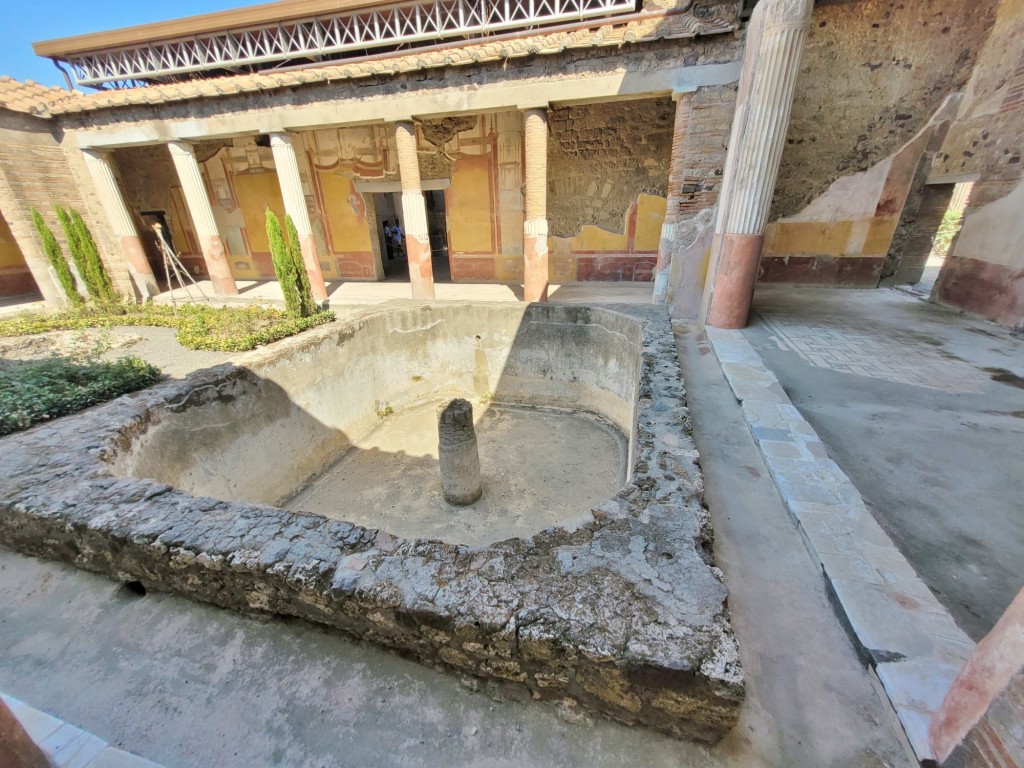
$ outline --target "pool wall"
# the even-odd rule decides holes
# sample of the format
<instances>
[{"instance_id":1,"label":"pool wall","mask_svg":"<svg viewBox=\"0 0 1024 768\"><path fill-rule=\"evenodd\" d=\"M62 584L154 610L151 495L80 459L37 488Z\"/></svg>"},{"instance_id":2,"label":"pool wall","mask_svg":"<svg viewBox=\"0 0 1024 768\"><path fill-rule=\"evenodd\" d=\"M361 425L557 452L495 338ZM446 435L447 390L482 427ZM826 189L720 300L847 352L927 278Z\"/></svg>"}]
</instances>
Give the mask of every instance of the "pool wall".
<instances>
[{"instance_id":1,"label":"pool wall","mask_svg":"<svg viewBox=\"0 0 1024 768\"><path fill-rule=\"evenodd\" d=\"M582 708L625 723L644 725L678 737L714 744L736 723L744 694L743 675L726 605L727 591L710 553L712 536L670 325L663 307L625 307L577 312L575 325L603 327L570 332L610 334L627 350L631 326L639 331L636 363L618 359L614 365L637 366L632 477L616 495L593 509L593 521L570 532L559 528L479 548L397 537L387 532L269 506L195 495L157 480L118 475L115 469L154 426L193 409L207 417L252 384L251 376L285 393L282 360L316 362L315 351L344 347L359 335L359 324L392 311L384 307L251 354L238 365L209 369L0 440L0 543L19 552L65 561L99 573L228 608L297 617L329 626L436 666L514 686L535 698ZM550 375L556 361L541 351L503 364L486 382L498 393L534 397L513 383ZM631 394L623 375L613 389L570 373L565 385L591 391L595 411ZM544 306L517 327L541 341L554 330L543 324L563 310ZM314 422L321 402L294 405ZM615 336L603 321L614 313L624 317ZM395 329L414 315L399 305ZM431 306L437 317L466 309ZM321 371L296 372L312 381Z\"/></svg>"}]
</instances>

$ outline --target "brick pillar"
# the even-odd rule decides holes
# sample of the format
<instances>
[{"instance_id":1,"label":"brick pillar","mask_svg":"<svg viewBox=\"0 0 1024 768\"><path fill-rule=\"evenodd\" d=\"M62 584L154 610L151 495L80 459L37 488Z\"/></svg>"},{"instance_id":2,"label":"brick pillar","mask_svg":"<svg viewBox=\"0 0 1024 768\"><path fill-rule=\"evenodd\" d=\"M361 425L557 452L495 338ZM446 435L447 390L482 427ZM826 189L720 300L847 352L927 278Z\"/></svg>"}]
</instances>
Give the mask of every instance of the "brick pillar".
<instances>
[{"instance_id":1,"label":"brick pillar","mask_svg":"<svg viewBox=\"0 0 1024 768\"><path fill-rule=\"evenodd\" d=\"M304 194L291 135L284 133L274 133L269 136L278 178L286 213L292 220L299 236L301 252L309 279L313 298L319 305L327 301L327 293Z\"/></svg>"},{"instance_id":2,"label":"brick pillar","mask_svg":"<svg viewBox=\"0 0 1024 768\"><path fill-rule=\"evenodd\" d=\"M397 151L402 194L402 207L405 226L405 245L409 268L412 297L416 299L434 299L435 295L425 202L422 192L414 124L410 121L402 121L395 124Z\"/></svg>"},{"instance_id":3,"label":"brick pillar","mask_svg":"<svg viewBox=\"0 0 1024 768\"><path fill-rule=\"evenodd\" d=\"M547 203L547 163L548 117L546 108L532 108L524 111L525 195L524 230L524 301L529 302L547 302L549 276Z\"/></svg>"},{"instance_id":4,"label":"brick pillar","mask_svg":"<svg viewBox=\"0 0 1024 768\"><path fill-rule=\"evenodd\" d=\"M183 194L199 238L204 260L216 295L237 295L238 291L227 260L223 242L219 234L203 181L200 169L191 145L183 142L170 142L168 147L183 189Z\"/></svg>"},{"instance_id":5,"label":"brick pillar","mask_svg":"<svg viewBox=\"0 0 1024 768\"><path fill-rule=\"evenodd\" d=\"M680 217L679 212L685 173L686 140L691 104L691 93L680 93L674 95L676 106L670 161L666 213L660 236L657 262L654 275L654 289L652 303L664 303L667 298L676 229Z\"/></svg>"},{"instance_id":6,"label":"brick pillar","mask_svg":"<svg viewBox=\"0 0 1024 768\"><path fill-rule=\"evenodd\" d=\"M82 151L101 204L119 244L134 283L141 296L145 299L157 295L159 290L131 215L124 201L109 157L105 154L96 150L84 149Z\"/></svg>"},{"instance_id":7,"label":"brick pillar","mask_svg":"<svg viewBox=\"0 0 1024 768\"><path fill-rule=\"evenodd\" d=\"M754 9L750 23L711 256L709 275L701 317L711 326L723 328L743 328L747 322L754 289L768 215L786 136L800 60L813 8L813 0L762 0Z\"/></svg>"}]
</instances>

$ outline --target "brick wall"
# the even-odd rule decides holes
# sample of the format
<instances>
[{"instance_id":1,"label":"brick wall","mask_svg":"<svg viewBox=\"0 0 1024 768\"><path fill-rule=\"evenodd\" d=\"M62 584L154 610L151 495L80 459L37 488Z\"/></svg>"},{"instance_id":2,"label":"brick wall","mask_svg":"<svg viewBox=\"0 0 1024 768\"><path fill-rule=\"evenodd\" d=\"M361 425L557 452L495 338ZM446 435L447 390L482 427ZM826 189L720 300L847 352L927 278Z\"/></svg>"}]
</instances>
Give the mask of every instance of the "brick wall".
<instances>
[{"instance_id":1,"label":"brick wall","mask_svg":"<svg viewBox=\"0 0 1024 768\"><path fill-rule=\"evenodd\" d=\"M65 238L54 211L55 204L74 207L80 211L96 237L112 277L116 280L122 272L110 255L115 252L104 246L107 227L104 220L97 220L85 202L80 183L69 167L66 154L54 132L53 123L21 114L0 110L0 208L41 292L50 301L59 301L59 295L48 273L49 266L34 227L31 213L33 208L38 209L54 233L68 257L69 253Z\"/></svg>"}]
</instances>

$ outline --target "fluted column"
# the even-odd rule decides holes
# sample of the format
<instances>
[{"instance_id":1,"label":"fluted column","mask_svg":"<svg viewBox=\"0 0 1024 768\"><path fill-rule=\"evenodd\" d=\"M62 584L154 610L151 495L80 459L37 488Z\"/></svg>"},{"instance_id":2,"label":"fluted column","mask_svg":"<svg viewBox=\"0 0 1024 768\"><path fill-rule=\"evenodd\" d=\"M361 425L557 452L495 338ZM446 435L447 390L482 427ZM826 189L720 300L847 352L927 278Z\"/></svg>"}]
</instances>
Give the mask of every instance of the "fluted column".
<instances>
[{"instance_id":1,"label":"fluted column","mask_svg":"<svg viewBox=\"0 0 1024 768\"><path fill-rule=\"evenodd\" d=\"M667 297L676 229L679 221L679 211L685 174L686 137L688 127L691 104L691 92L675 94L676 106L668 183L666 213L660 236L658 254L654 277L653 303L664 303Z\"/></svg>"},{"instance_id":2,"label":"fluted column","mask_svg":"<svg viewBox=\"0 0 1024 768\"><path fill-rule=\"evenodd\" d=\"M96 150L84 149L83 154L100 201L114 234L118 239L121 250L132 278L139 292L144 299L157 295L159 289L131 215L124 201L108 156Z\"/></svg>"},{"instance_id":3,"label":"fluted column","mask_svg":"<svg viewBox=\"0 0 1024 768\"><path fill-rule=\"evenodd\" d=\"M548 117L546 108L532 108L524 111L525 197L524 228L524 301L529 302L547 302L549 277L547 204L547 163Z\"/></svg>"},{"instance_id":4,"label":"fluted column","mask_svg":"<svg viewBox=\"0 0 1024 768\"><path fill-rule=\"evenodd\" d=\"M238 291L226 257L224 244L219 234L193 147L186 142L170 142L168 147L183 189L183 194L199 239L204 261L213 286L214 292L218 295L237 295Z\"/></svg>"},{"instance_id":5,"label":"fluted column","mask_svg":"<svg viewBox=\"0 0 1024 768\"><path fill-rule=\"evenodd\" d=\"M269 138L286 213L291 217L299 236L301 252L308 276L314 301L322 305L327 299L327 293L303 190L297 161L291 135L285 133L272 133Z\"/></svg>"},{"instance_id":6,"label":"fluted column","mask_svg":"<svg viewBox=\"0 0 1024 768\"><path fill-rule=\"evenodd\" d=\"M743 328L747 323L763 242L764 232L785 141L799 66L813 6L813 0L763 0L755 8L751 21L730 142L711 257L711 266L702 315L710 326L725 328Z\"/></svg>"},{"instance_id":7,"label":"fluted column","mask_svg":"<svg viewBox=\"0 0 1024 768\"><path fill-rule=\"evenodd\" d=\"M422 192L414 124L410 121L402 121L395 124L397 152L402 195L402 206L405 228L405 245L408 262L412 295L413 299L433 299L435 295L425 202Z\"/></svg>"}]
</instances>

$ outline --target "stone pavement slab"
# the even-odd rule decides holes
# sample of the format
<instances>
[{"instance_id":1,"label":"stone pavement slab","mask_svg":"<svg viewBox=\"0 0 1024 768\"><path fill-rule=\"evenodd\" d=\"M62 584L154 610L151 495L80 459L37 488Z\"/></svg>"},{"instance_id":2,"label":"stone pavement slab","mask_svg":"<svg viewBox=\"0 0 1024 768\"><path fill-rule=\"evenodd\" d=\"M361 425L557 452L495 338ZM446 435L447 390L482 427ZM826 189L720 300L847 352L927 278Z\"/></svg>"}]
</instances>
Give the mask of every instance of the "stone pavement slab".
<instances>
[{"instance_id":1,"label":"stone pavement slab","mask_svg":"<svg viewBox=\"0 0 1024 768\"><path fill-rule=\"evenodd\" d=\"M11 696L0 693L0 698L18 720L28 735L40 748L54 768L161 768L157 764L110 746L103 740L77 727L38 710Z\"/></svg>"},{"instance_id":2,"label":"stone pavement slab","mask_svg":"<svg viewBox=\"0 0 1024 768\"><path fill-rule=\"evenodd\" d=\"M785 395L780 383L741 332L709 328L705 330L787 507L802 532L809 551L820 566L837 611L865 663L874 668L920 760L932 759L926 727L974 645L916 573L872 516L852 482L828 456L818 436Z\"/></svg>"}]
</instances>

